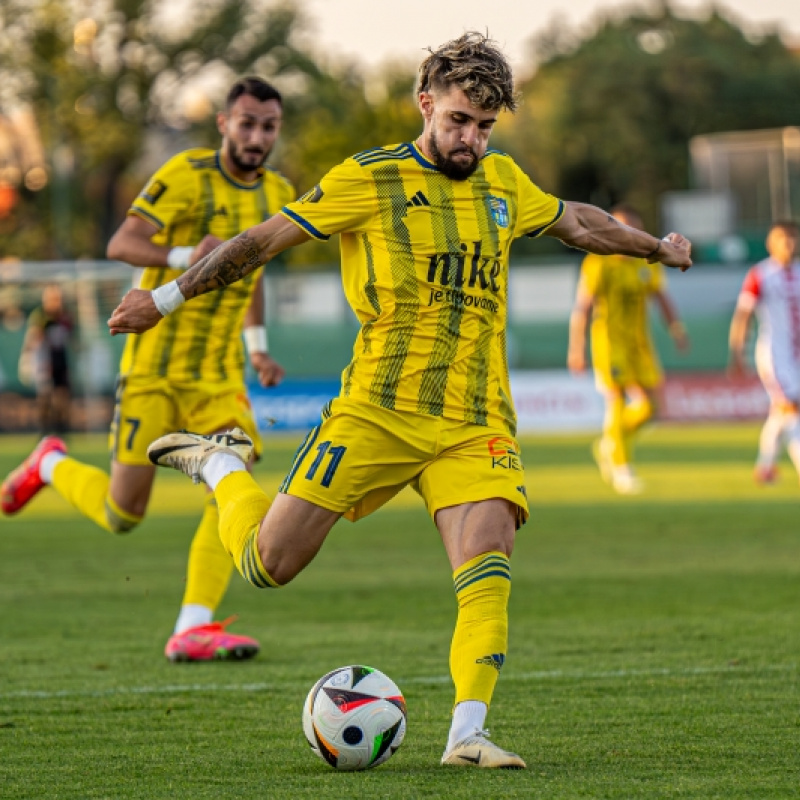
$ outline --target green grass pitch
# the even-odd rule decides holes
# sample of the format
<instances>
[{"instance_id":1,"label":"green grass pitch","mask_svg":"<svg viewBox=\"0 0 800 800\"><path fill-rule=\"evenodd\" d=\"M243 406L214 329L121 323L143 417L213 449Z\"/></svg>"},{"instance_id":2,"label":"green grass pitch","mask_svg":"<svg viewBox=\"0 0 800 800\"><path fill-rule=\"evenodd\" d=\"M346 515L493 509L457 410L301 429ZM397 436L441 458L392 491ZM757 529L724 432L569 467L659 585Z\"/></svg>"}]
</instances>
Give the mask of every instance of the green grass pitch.
<instances>
[{"instance_id":1,"label":"green grass pitch","mask_svg":"<svg viewBox=\"0 0 800 800\"><path fill-rule=\"evenodd\" d=\"M403 494L386 509L356 524L337 524L317 560L290 586L280 591L257 591L235 575L219 615L239 614L236 630L259 637L263 651L251 662L172 665L161 655L181 598L186 552L201 507L202 490L175 473L160 474L150 516L138 530L120 538L98 531L47 489L20 516L0 520L0 789L2 798L466 798L800 798L800 690L800 487L787 461L777 487L756 487L751 478L757 427L661 427L647 431L636 454L646 490L639 498L618 498L601 482L589 454L590 437L530 438L522 446L533 516L518 538L512 565L510 649L488 722L495 740L527 758L527 772L497 772L439 767L453 697L446 662L456 609L449 568L434 526L413 494ZM409 707L406 743L386 765L363 773L336 773L311 753L300 729L301 704L312 683L327 670L352 662L379 667L399 683ZM272 438L258 476L273 491L290 461L296 441ZM7 473L34 443L33 437L0 438L0 472ZM73 437L72 452L101 466L106 462L102 438Z\"/></svg>"}]
</instances>

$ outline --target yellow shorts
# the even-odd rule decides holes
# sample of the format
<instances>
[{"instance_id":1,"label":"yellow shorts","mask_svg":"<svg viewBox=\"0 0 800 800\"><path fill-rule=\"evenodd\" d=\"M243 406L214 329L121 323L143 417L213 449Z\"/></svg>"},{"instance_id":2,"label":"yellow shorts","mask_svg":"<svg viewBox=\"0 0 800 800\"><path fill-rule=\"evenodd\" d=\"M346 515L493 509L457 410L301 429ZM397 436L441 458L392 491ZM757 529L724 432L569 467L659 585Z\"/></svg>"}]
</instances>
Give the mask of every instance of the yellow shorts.
<instances>
[{"instance_id":1,"label":"yellow shorts","mask_svg":"<svg viewBox=\"0 0 800 800\"><path fill-rule=\"evenodd\" d=\"M636 347L625 348L619 347L609 347L605 344L592 346L592 363L597 387L601 392L605 389L623 388L627 386L637 385L647 389L654 389L662 383L663 375L659 362L652 348Z\"/></svg>"},{"instance_id":2,"label":"yellow shorts","mask_svg":"<svg viewBox=\"0 0 800 800\"><path fill-rule=\"evenodd\" d=\"M431 516L442 508L495 498L504 498L517 506L517 526L524 524L528 516L523 466L517 441L505 432L483 426L420 414L394 411L345 398L336 398L323 411L321 424L311 430L298 450L291 469L280 487L281 492L301 498L330 510L344 513L347 518L354 521L373 512L410 484L422 497Z\"/></svg>"},{"instance_id":3,"label":"yellow shorts","mask_svg":"<svg viewBox=\"0 0 800 800\"><path fill-rule=\"evenodd\" d=\"M117 387L115 407L109 442L113 458L119 463L129 465L151 465L145 451L150 443L164 434L183 429L204 434L239 426L253 439L257 456L261 453L261 444L251 407L243 385L239 387L228 385L221 392L219 386L210 385L207 389L200 384L180 386L161 378L120 377Z\"/></svg>"}]
</instances>

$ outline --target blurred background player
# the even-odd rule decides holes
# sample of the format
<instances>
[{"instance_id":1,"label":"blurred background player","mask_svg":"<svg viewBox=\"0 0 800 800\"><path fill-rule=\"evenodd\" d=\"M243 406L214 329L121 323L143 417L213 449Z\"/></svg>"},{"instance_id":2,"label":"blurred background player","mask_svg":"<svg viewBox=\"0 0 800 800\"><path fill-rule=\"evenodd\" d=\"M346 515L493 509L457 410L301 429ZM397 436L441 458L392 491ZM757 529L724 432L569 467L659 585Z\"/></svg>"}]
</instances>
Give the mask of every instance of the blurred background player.
<instances>
[{"instance_id":1,"label":"blurred background player","mask_svg":"<svg viewBox=\"0 0 800 800\"><path fill-rule=\"evenodd\" d=\"M65 434L69 429L71 390L69 355L68 350L74 327L72 318L64 306L62 288L55 283L43 288L41 304L30 313L20 358L20 379L24 384L33 386L36 392L39 429L42 436L50 433Z\"/></svg>"},{"instance_id":2,"label":"blurred background player","mask_svg":"<svg viewBox=\"0 0 800 800\"><path fill-rule=\"evenodd\" d=\"M663 269L660 263L622 255L590 255L584 259L569 325L568 368L578 374L586 369L586 337L588 319L591 311L591 355L596 384L604 399L605 413L602 437L594 443L593 451L603 478L620 494L633 494L641 491L642 486L632 467L633 436L654 414L654 393L662 381L662 372L650 335L648 316L648 299L655 300L676 346L683 351L688 348L687 333L666 290ZM612 217L625 225L643 231L642 219L637 210L620 204L611 210Z\"/></svg>"},{"instance_id":3,"label":"blurred background player","mask_svg":"<svg viewBox=\"0 0 800 800\"><path fill-rule=\"evenodd\" d=\"M769 413L761 431L754 477L758 483L773 483L777 478L776 462L780 445L785 440L789 456L800 474L800 418L798 409L800 401L800 263L798 251L800 229L793 221L781 221L772 225L767 235L766 244L769 257L752 267L748 272L742 286L732 320L729 336L732 375L745 375L744 351L750 323L755 311L758 319L758 335L755 353L756 369L770 400Z\"/></svg>"},{"instance_id":4,"label":"blurred background player","mask_svg":"<svg viewBox=\"0 0 800 800\"><path fill-rule=\"evenodd\" d=\"M2 508L7 514L20 510L43 485L50 484L75 507L105 530L124 534L140 523L146 511L156 470L145 454L150 442L174 428L197 429L209 434L238 425L258 442L257 431L246 394L241 330L251 363L262 386L278 384L284 371L268 354L263 304L261 269L233 287L210 294L171 317L168 324L139 336L128 337L121 361L111 439L112 460L110 474L66 456L65 444L55 437L45 438L22 465L2 485ZM282 97L270 84L251 76L236 82L229 91L224 111L218 114L217 123L222 139L220 150L192 149L174 156L153 175L108 245L108 256L142 268L140 286L152 289L170 281L221 243L248 227L264 221L295 197L294 189L281 175L263 166L278 137L282 120ZM217 504L209 492L201 521L191 545L183 603L165 654L173 661L252 657L260 647L254 639L227 633L225 623L211 622L228 585L233 563L219 541Z\"/></svg>"}]
</instances>

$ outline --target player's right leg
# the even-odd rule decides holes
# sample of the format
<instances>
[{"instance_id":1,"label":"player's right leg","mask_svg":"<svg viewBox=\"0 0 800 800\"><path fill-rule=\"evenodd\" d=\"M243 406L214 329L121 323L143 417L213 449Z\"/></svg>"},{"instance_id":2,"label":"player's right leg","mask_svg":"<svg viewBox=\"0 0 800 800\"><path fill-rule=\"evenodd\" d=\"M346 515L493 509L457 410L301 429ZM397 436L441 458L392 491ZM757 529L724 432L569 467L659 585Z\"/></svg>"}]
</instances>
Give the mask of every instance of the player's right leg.
<instances>
[{"instance_id":1,"label":"player's right leg","mask_svg":"<svg viewBox=\"0 0 800 800\"><path fill-rule=\"evenodd\" d=\"M149 451L152 463L179 469L197 482L203 481L213 490L219 509L219 536L243 578L259 588L277 588L291 581L315 556L333 525L343 513L322 507L297 497L279 494L273 502L247 471L246 464L252 452L250 440L242 431L235 429L227 433L206 436L190 433L175 433L162 437L151 444Z\"/></svg>"},{"instance_id":2,"label":"player's right leg","mask_svg":"<svg viewBox=\"0 0 800 800\"><path fill-rule=\"evenodd\" d=\"M766 485L775 483L778 476L776 466L785 425L785 414L780 403L772 403L767 417L762 427L759 437L759 443L757 456L753 474L754 479L757 483Z\"/></svg>"},{"instance_id":3,"label":"player's right leg","mask_svg":"<svg viewBox=\"0 0 800 800\"><path fill-rule=\"evenodd\" d=\"M630 461L630 437L626 427L626 401L625 394L621 387L605 386L603 392L605 403L605 412L602 438L594 445L593 454L601 471L601 475L619 494L633 494L641 491L641 485L634 473Z\"/></svg>"},{"instance_id":4,"label":"player's right leg","mask_svg":"<svg viewBox=\"0 0 800 800\"><path fill-rule=\"evenodd\" d=\"M113 463L111 477L103 470L70 457L63 442L58 438L50 436L44 438L25 461L5 479L2 485L2 511L7 514L16 513L26 506L41 489L50 485L66 500L85 516L107 531L115 533L124 533L133 529L141 520L145 511L154 474L154 467L129 467Z\"/></svg>"}]
</instances>

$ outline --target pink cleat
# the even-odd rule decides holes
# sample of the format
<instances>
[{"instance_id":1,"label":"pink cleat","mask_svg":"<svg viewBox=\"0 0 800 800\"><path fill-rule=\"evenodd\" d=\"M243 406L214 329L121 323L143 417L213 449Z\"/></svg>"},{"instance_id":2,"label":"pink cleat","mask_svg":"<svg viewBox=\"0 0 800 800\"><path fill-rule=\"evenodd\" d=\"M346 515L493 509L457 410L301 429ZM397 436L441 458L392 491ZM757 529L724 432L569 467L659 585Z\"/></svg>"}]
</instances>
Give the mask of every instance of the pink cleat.
<instances>
[{"instance_id":1,"label":"pink cleat","mask_svg":"<svg viewBox=\"0 0 800 800\"><path fill-rule=\"evenodd\" d=\"M778 475L777 468L773 465L757 465L754 470L754 478L755 482L761 485L772 485L776 483L778 479Z\"/></svg>"},{"instance_id":2,"label":"pink cleat","mask_svg":"<svg viewBox=\"0 0 800 800\"><path fill-rule=\"evenodd\" d=\"M4 514L10 515L18 512L43 488L47 485L41 478L39 470L42 458L47 454L53 452L66 453L67 449L65 443L60 439L54 436L44 437L22 464L10 473L0 487L0 506Z\"/></svg>"},{"instance_id":3,"label":"pink cleat","mask_svg":"<svg viewBox=\"0 0 800 800\"><path fill-rule=\"evenodd\" d=\"M170 637L165 648L165 656L172 662L206 661L217 660L245 660L253 657L259 652L260 646L256 640L250 637L228 633L225 628L237 618L231 617L222 622L214 622L189 628Z\"/></svg>"}]
</instances>

